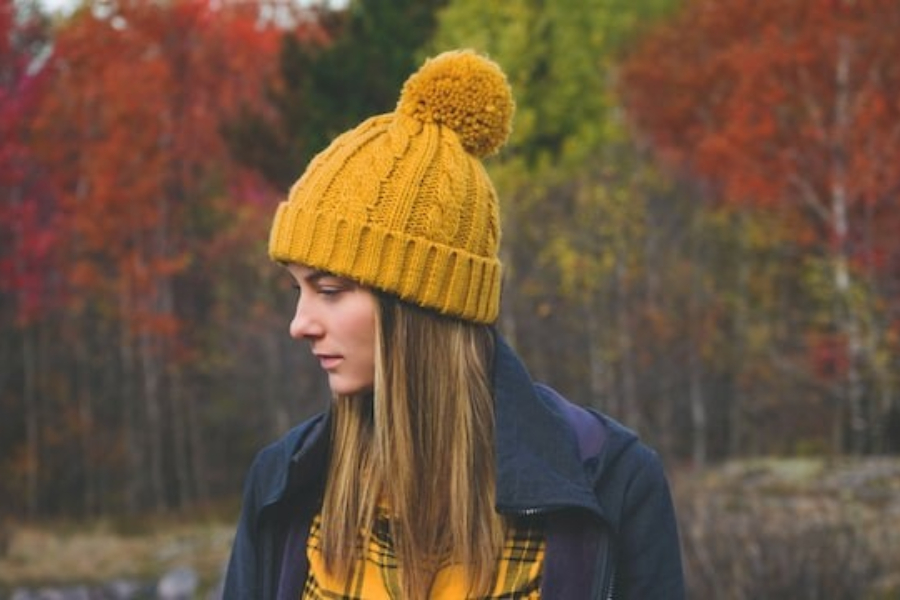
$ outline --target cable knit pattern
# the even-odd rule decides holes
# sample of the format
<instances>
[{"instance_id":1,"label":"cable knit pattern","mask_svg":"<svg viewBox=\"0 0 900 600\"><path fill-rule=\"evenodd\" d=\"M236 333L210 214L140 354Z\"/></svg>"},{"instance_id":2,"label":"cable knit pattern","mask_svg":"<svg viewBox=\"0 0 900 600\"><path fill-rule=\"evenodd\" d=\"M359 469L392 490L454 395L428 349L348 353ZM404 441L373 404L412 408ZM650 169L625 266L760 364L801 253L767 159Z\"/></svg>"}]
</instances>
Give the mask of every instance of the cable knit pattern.
<instances>
[{"instance_id":1,"label":"cable knit pattern","mask_svg":"<svg viewBox=\"0 0 900 600\"><path fill-rule=\"evenodd\" d=\"M505 75L495 63L471 51L451 51L429 60L405 83L395 112L370 118L334 140L329 147L315 157L278 208L270 235L269 254L274 260L300 263L347 277L444 314L483 323L495 322L499 309L501 267L498 257L500 234L497 194L479 159L496 152L508 139L515 105Z\"/></svg>"}]
</instances>

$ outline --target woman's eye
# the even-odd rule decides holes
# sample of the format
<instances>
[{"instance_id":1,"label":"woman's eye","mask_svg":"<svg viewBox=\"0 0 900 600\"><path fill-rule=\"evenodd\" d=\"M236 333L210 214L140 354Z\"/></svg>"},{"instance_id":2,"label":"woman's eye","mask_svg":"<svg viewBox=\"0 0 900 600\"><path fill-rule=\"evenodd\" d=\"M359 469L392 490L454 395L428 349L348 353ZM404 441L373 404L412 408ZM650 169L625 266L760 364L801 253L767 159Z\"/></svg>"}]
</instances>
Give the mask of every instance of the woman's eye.
<instances>
[{"instance_id":1,"label":"woman's eye","mask_svg":"<svg viewBox=\"0 0 900 600\"><path fill-rule=\"evenodd\" d=\"M334 296L348 289L348 285L344 282L339 280L333 280L329 281L320 281L316 291L325 296Z\"/></svg>"},{"instance_id":2,"label":"woman's eye","mask_svg":"<svg viewBox=\"0 0 900 600\"><path fill-rule=\"evenodd\" d=\"M317 289L319 293L325 296L335 296L352 288L352 284L344 279L336 278L326 278L319 281Z\"/></svg>"}]
</instances>

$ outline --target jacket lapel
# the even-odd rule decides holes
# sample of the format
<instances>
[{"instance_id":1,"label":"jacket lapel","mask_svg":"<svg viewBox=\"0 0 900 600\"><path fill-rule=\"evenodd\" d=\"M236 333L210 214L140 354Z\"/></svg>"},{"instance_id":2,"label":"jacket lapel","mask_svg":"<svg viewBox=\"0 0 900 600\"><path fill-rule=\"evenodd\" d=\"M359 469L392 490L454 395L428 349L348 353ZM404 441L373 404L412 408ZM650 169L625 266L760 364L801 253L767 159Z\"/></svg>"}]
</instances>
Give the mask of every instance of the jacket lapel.
<instances>
[{"instance_id":1,"label":"jacket lapel","mask_svg":"<svg viewBox=\"0 0 900 600\"><path fill-rule=\"evenodd\" d=\"M568 508L581 508L601 519L604 517L579 456L578 441L561 410L540 395L522 363L502 338L497 337L494 375L495 397L495 447L497 466L497 505L500 512L507 514L541 514Z\"/></svg>"}]
</instances>

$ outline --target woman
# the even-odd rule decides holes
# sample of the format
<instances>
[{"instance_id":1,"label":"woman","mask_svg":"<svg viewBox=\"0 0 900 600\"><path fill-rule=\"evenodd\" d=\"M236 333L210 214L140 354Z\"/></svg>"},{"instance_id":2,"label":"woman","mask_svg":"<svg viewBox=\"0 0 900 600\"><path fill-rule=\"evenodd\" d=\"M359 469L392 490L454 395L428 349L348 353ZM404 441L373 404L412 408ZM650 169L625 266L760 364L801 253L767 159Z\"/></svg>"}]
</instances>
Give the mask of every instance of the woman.
<instances>
[{"instance_id":1,"label":"woman","mask_svg":"<svg viewBox=\"0 0 900 600\"><path fill-rule=\"evenodd\" d=\"M248 475L243 508L225 584L225 598L607 598L676 599L684 597L678 537L668 486L658 458L629 431L607 417L572 405L553 391L532 381L517 357L495 330L500 290L498 197L479 159L497 151L508 138L513 110L511 91L498 65L470 51L455 51L431 59L405 83L396 111L369 119L339 137L311 163L276 213L269 244L271 258L285 264L300 294L289 333L309 343L327 376L334 399L328 411L297 427L258 455Z\"/></svg>"}]
</instances>

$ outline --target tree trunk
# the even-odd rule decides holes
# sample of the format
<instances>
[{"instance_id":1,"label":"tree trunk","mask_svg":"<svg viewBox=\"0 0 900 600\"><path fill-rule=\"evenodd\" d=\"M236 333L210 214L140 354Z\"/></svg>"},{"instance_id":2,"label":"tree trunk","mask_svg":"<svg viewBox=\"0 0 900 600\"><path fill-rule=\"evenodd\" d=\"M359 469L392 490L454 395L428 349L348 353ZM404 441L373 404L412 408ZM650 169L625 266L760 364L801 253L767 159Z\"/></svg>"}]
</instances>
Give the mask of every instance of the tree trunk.
<instances>
[{"instance_id":1,"label":"tree trunk","mask_svg":"<svg viewBox=\"0 0 900 600\"><path fill-rule=\"evenodd\" d=\"M633 429L638 430L642 428L640 407L638 406L636 369L629 315L629 304L626 291L625 269L621 256L617 256L615 268L615 292L617 310L616 321L616 334L618 339L619 361L621 371L622 389L622 414L628 426Z\"/></svg>"},{"instance_id":2,"label":"tree trunk","mask_svg":"<svg viewBox=\"0 0 900 600\"><path fill-rule=\"evenodd\" d=\"M170 365L169 376L169 398L172 433L172 443L173 449L171 458L175 477L177 505L181 508L187 508L195 498L191 464L190 448L188 434L188 412L178 365Z\"/></svg>"},{"instance_id":3,"label":"tree trunk","mask_svg":"<svg viewBox=\"0 0 900 600\"><path fill-rule=\"evenodd\" d=\"M209 497L209 488L208 481L209 475L204 456L203 430L197 412L197 399L192 389L184 399L187 422L187 430L189 446L191 471L193 475L194 487L197 500L204 503Z\"/></svg>"},{"instance_id":4,"label":"tree trunk","mask_svg":"<svg viewBox=\"0 0 900 600\"><path fill-rule=\"evenodd\" d=\"M831 223L833 238L832 262L833 266L833 283L835 291L835 317L838 330L844 335L846 371L844 386L848 418L849 441L847 445L850 451L858 454L865 450L867 438L867 424L863 402L863 384L860 370L864 359L864 351L856 309L852 301L849 267L848 231L848 198L845 136L849 126L849 79L851 46L848 39L842 38L839 42L836 70L836 97L834 118L836 134L832 144Z\"/></svg>"},{"instance_id":5,"label":"tree trunk","mask_svg":"<svg viewBox=\"0 0 900 600\"><path fill-rule=\"evenodd\" d=\"M122 437L127 457L127 464L125 476L125 487L126 509L130 515L138 512L142 504L144 473L144 460L143 441L139 433L144 427L138 427L137 369L134 348L134 338L131 328L130 304L131 299L127 285L120 294L121 313L119 352L122 365Z\"/></svg>"},{"instance_id":6,"label":"tree trunk","mask_svg":"<svg viewBox=\"0 0 900 600\"><path fill-rule=\"evenodd\" d=\"M157 340L153 334L143 330L139 335L139 348L142 368L143 398L146 422L146 448L148 457L147 472L151 506L162 513L166 506L164 481L161 391L161 379L162 375Z\"/></svg>"},{"instance_id":7,"label":"tree trunk","mask_svg":"<svg viewBox=\"0 0 900 600\"><path fill-rule=\"evenodd\" d=\"M92 371L90 356L90 351L86 346L86 342L83 337L77 341L75 352L75 369L77 381L72 385L78 411L79 429L79 447L81 466L83 474L82 489L82 510L84 515L91 515L95 512L96 497L94 491L94 485L95 477L92 457L93 453L92 442L94 438L93 425L93 406L92 399L93 391L90 384Z\"/></svg>"},{"instance_id":8,"label":"tree trunk","mask_svg":"<svg viewBox=\"0 0 900 600\"><path fill-rule=\"evenodd\" d=\"M291 421L289 413L281 401L279 395L279 379L282 375L282 358L278 337L267 331L263 336L261 341L264 347L265 361L265 377L262 383L265 406L268 407L266 411L270 417L270 424L272 437L277 438L283 435L291 425Z\"/></svg>"},{"instance_id":9,"label":"tree trunk","mask_svg":"<svg viewBox=\"0 0 900 600\"><path fill-rule=\"evenodd\" d=\"M603 328L598 313L598 303L592 294L586 294L584 312L586 323L589 375L589 389L592 406L608 411L613 412L616 408L604 405L610 397L607 382L607 367L603 345Z\"/></svg>"},{"instance_id":10,"label":"tree trunk","mask_svg":"<svg viewBox=\"0 0 900 600\"><path fill-rule=\"evenodd\" d=\"M701 301L702 283L699 276L700 270L698 263L700 256L697 239L691 239L691 266L692 282L688 302L688 371L689 401L692 429L692 458L695 468L702 468L707 462L707 413L703 391L703 380L702 363L699 346L703 343L704 337L702 329ZM694 227L692 236L696 236L697 227Z\"/></svg>"},{"instance_id":11,"label":"tree trunk","mask_svg":"<svg viewBox=\"0 0 900 600\"><path fill-rule=\"evenodd\" d=\"M26 439L26 453L25 510L28 518L34 518L38 513L40 505L39 498L40 486L40 413L38 404L37 383L37 353L34 326L25 326L22 330L22 341L24 380L23 397Z\"/></svg>"},{"instance_id":12,"label":"tree trunk","mask_svg":"<svg viewBox=\"0 0 900 600\"><path fill-rule=\"evenodd\" d=\"M734 331L732 344L734 361L729 367L736 380L732 386L733 392L731 402L727 410L729 424L727 446L728 455L732 457L740 456L744 432L745 405L746 391L742 380L743 370L746 364L747 342L749 331L749 309L748 305L750 270L747 263L750 258L747 243L747 231L746 218L741 214L735 224L739 242L736 304L734 308ZM751 442L750 447L754 446L756 442Z\"/></svg>"},{"instance_id":13,"label":"tree trunk","mask_svg":"<svg viewBox=\"0 0 900 600\"><path fill-rule=\"evenodd\" d=\"M695 468L701 468L705 466L707 458L707 417L705 403L702 388L702 368L696 346L697 342L693 337L689 342L689 400L691 409L692 435L692 458Z\"/></svg>"}]
</instances>

